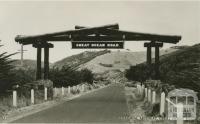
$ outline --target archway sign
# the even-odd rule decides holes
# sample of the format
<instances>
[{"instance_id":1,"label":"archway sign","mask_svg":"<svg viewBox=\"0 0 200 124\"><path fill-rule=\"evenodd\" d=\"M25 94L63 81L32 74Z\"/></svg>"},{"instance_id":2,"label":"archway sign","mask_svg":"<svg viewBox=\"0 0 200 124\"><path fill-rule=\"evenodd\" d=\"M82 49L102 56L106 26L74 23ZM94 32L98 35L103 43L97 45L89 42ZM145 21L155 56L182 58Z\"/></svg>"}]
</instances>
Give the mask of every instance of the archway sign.
<instances>
[{"instance_id":1,"label":"archway sign","mask_svg":"<svg viewBox=\"0 0 200 124\"><path fill-rule=\"evenodd\" d=\"M72 49L89 49L93 48L95 49L99 48L104 49L102 48L109 49L122 49L124 46L124 41L151 41L149 42L145 42L143 47L147 47L147 63L150 67L151 63L152 56L151 58L151 47L155 47L155 65L156 78L159 78L159 47L163 47L163 43L170 43L174 44L178 43L181 39L181 36L162 35L145 33L133 32L119 30L119 25L117 24L110 24L112 25L107 25L96 27L91 27L75 26L75 30L70 30L59 32L44 34L31 36L17 35L15 39L15 41L23 45L28 45L32 44L33 47L37 48L37 68L36 79L40 79L42 78L41 67L41 51L43 47L44 49L44 79L48 79L49 69L49 48L53 48L53 44L49 42L68 41L72 42Z\"/></svg>"}]
</instances>

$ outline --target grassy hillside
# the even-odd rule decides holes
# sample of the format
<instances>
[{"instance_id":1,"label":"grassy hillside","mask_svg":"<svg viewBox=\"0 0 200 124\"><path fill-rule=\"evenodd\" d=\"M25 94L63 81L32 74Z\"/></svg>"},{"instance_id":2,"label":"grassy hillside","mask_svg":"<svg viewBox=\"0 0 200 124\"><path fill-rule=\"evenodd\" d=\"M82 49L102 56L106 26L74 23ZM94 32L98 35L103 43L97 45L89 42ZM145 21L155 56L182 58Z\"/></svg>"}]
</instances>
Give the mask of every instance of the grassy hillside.
<instances>
[{"instance_id":1,"label":"grassy hillside","mask_svg":"<svg viewBox=\"0 0 200 124\"><path fill-rule=\"evenodd\" d=\"M162 80L168 83L177 85L177 86L189 88L199 91L200 89L200 44L198 44L196 45L182 49L174 53L173 53L169 56L163 56L161 59L161 67L160 65L161 76Z\"/></svg>"},{"instance_id":2,"label":"grassy hillside","mask_svg":"<svg viewBox=\"0 0 200 124\"><path fill-rule=\"evenodd\" d=\"M53 66L58 68L62 68L63 66L67 66L73 68L78 68L78 66L81 66L79 65L84 64L88 62L96 57L110 52L111 51L105 50L101 51L91 51L93 52L86 51L76 55L73 55L69 57L63 59L59 61L54 63Z\"/></svg>"},{"instance_id":3,"label":"grassy hillside","mask_svg":"<svg viewBox=\"0 0 200 124\"><path fill-rule=\"evenodd\" d=\"M134 65L138 63L140 63L144 61L146 57L145 56L145 52L120 52L115 51L117 52L113 52L102 55L97 57L89 62L86 63L80 66L80 70L82 68L87 68L91 70L95 73L102 73L106 71L117 70L123 71L128 68L132 65Z\"/></svg>"},{"instance_id":4,"label":"grassy hillside","mask_svg":"<svg viewBox=\"0 0 200 124\"><path fill-rule=\"evenodd\" d=\"M134 65L139 64L146 61L146 51L136 52L126 51L122 50L124 51L113 51L109 53L99 56L88 62L84 64L80 65L80 69L83 68L87 68L94 72L95 73L103 73L107 71L115 70L119 70L123 72L124 70L129 68L129 67ZM160 54L162 55L167 54L173 52L177 50L177 48L171 48L167 49L161 49ZM154 58L154 51L152 51L152 55Z\"/></svg>"},{"instance_id":5,"label":"grassy hillside","mask_svg":"<svg viewBox=\"0 0 200 124\"><path fill-rule=\"evenodd\" d=\"M200 91L200 44L195 45L190 47L184 47L175 52L161 56L160 62L160 66L161 80L165 83L172 84L178 87L188 88L192 89L196 91ZM132 80L137 80L142 79L144 80L147 79L150 74L152 78L154 75L153 69L149 74L149 71L145 64L144 63L139 65L131 67L127 72L126 75L126 77Z\"/></svg>"}]
</instances>

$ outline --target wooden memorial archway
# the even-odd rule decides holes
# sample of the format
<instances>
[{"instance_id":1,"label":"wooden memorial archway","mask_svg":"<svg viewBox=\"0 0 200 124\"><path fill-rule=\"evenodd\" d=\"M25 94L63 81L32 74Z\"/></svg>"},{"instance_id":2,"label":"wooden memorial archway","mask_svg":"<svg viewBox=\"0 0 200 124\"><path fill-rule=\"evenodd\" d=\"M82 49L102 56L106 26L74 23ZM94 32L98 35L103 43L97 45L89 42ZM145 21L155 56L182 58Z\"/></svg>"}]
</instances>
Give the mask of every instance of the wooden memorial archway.
<instances>
[{"instance_id":1,"label":"wooden memorial archway","mask_svg":"<svg viewBox=\"0 0 200 124\"><path fill-rule=\"evenodd\" d=\"M143 47L147 47L147 64L150 66L152 62L151 51L152 47L155 47L155 66L156 78L159 78L159 47L163 47L163 43L170 43L174 44L178 43L181 39L181 36L162 35L134 32L125 31L119 30L119 25L117 24L113 24L111 25L107 25L96 27L91 27L75 26L75 30L70 30L59 32L30 36L24 36L20 35L16 36L15 41L19 43L24 45L28 45L32 44L34 46L33 47L37 48L37 66L36 79L40 79L42 78L41 65L41 51L43 47L44 49L44 79L48 79L49 69L49 48L53 48L53 44L49 42L65 41L69 41L73 43L84 42L89 41L98 42L96 41L103 42L101 41L107 42L114 41L112 42L121 41L151 41L149 42L145 42Z\"/></svg>"}]
</instances>

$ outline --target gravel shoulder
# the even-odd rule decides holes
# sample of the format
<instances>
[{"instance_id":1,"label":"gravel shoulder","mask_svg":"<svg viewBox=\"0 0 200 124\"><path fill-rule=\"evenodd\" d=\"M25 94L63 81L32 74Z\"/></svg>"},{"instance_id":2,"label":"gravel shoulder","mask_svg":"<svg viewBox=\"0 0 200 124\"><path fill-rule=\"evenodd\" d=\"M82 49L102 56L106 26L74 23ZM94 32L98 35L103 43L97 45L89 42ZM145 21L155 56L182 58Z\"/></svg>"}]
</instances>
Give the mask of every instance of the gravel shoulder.
<instances>
[{"instance_id":1,"label":"gravel shoulder","mask_svg":"<svg viewBox=\"0 0 200 124\"><path fill-rule=\"evenodd\" d=\"M144 103L143 99L139 96L137 94L137 89L134 87L125 87L125 92L126 96L127 104L129 111L129 116L130 114L129 119L131 124L152 124L151 121L144 120L144 118L146 118L145 112L143 108L142 107Z\"/></svg>"}]
</instances>

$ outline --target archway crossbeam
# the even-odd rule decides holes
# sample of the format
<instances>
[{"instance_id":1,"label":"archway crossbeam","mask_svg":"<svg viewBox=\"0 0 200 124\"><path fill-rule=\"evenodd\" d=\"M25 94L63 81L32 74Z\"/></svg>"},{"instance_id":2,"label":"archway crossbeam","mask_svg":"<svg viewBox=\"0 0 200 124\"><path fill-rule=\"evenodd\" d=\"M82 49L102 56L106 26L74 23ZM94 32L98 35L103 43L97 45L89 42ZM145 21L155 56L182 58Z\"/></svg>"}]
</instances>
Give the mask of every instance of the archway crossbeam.
<instances>
[{"instance_id":1,"label":"archway crossbeam","mask_svg":"<svg viewBox=\"0 0 200 124\"><path fill-rule=\"evenodd\" d=\"M32 44L39 42L54 41L81 41L119 41L123 40L128 41L154 41L166 43L172 43L174 44L178 42L181 40L181 36L170 35L166 35L154 34L146 33L132 32L119 30L119 28L118 24L114 24L110 25L106 25L97 27L88 28L81 26L75 26L75 30L70 30L59 32L44 34L40 35L28 36L18 35L15 39L15 41L25 45Z\"/></svg>"},{"instance_id":2,"label":"archway crossbeam","mask_svg":"<svg viewBox=\"0 0 200 124\"><path fill-rule=\"evenodd\" d=\"M125 31L119 30L119 25L117 24L109 24L111 25L107 25L95 27L75 26L75 30L70 30L59 32L50 33L38 35L26 36L22 35L18 35L15 37L15 41L21 44L26 45L32 44L34 46L33 47L37 48L37 72L36 76L37 80L42 78L41 69L41 51L43 47L44 49L44 79L48 79L49 67L49 48L53 48L53 44L52 44L48 42L68 41L72 41L76 42L80 41L82 42L87 41L94 41L92 42L99 41L151 41L149 42L144 43L144 47L147 47L147 63L150 67L151 65L151 48L155 46L155 66L156 78L159 78L159 47L163 47L163 43L170 43L174 44L178 43L181 39L181 36L173 35L167 35L155 34L145 33L135 32Z\"/></svg>"}]
</instances>

